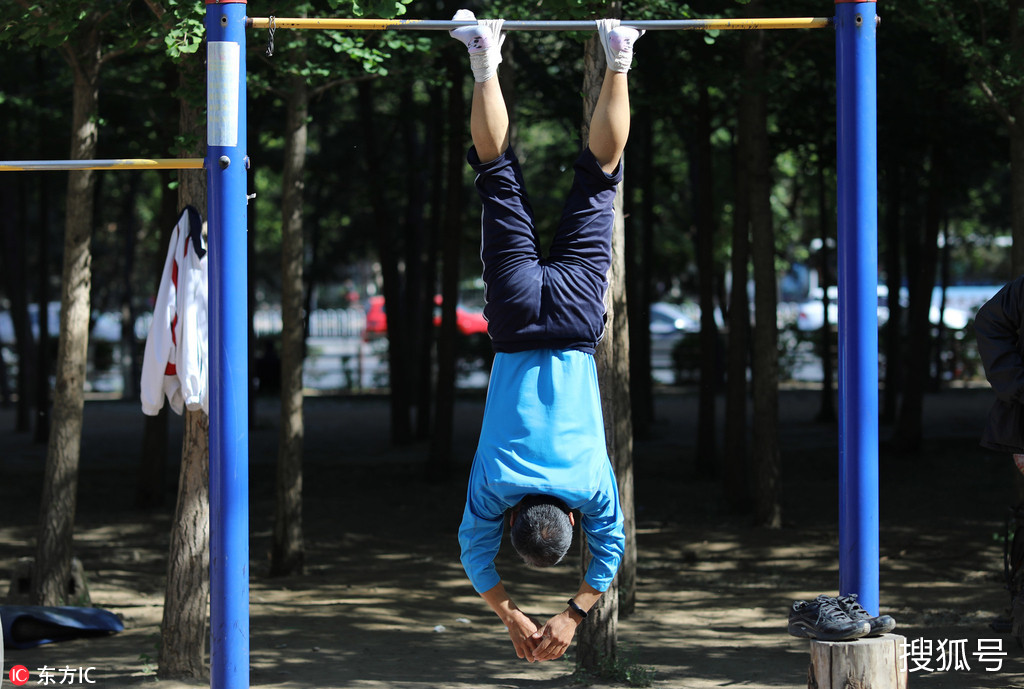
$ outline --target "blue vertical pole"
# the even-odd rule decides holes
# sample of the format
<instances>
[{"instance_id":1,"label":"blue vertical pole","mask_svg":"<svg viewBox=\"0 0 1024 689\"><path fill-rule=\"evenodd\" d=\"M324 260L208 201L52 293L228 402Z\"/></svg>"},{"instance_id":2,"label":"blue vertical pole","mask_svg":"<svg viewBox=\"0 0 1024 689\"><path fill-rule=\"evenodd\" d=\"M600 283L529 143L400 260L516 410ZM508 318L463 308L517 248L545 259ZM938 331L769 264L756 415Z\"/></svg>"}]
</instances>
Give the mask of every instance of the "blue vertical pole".
<instances>
[{"instance_id":1,"label":"blue vertical pole","mask_svg":"<svg viewBox=\"0 0 1024 689\"><path fill-rule=\"evenodd\" d=\"M861 604L873 614L878 614L879 599L878 428L877 214L876 2L836 0L837 129L838 145L839 375L840 439L839 589L842 594L858 593Z\"/></svg>"},{"instance_id":2,"label":"blue vertical pole","mask_svg":"<svg viewBox=\"0 0 1024 689\"><path fill-rule=\"evenodd\" d=\"M248 428L246 182L246 125L245 0L205 0L207 49L207 152L205 162L208 177L210 412L210 464L211 686L215 689L240 689L249 687Z\"/></svg>"}]
</instances>

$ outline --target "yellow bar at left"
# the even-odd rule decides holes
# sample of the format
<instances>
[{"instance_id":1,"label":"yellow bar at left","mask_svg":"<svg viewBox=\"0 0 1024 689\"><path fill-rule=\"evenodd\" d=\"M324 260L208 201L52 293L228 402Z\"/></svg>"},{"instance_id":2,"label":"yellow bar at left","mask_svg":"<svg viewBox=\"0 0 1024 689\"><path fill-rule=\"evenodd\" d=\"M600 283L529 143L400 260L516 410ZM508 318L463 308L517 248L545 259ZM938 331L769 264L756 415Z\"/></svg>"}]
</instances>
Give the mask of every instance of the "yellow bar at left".
<instances>
[{"instance_id":1,"label":"yellow bar at left","mask_svg":"<svg viewBox=\"0 0 1024 689\"><path fill-rule=\"evenodd\" d=\"M0 172L27 171L93 170L173 169L203 169L205 160L201 158L166 158L162 159L110 159L88 160L46 160L0 161Z\"/></svg>"}]
</instances>

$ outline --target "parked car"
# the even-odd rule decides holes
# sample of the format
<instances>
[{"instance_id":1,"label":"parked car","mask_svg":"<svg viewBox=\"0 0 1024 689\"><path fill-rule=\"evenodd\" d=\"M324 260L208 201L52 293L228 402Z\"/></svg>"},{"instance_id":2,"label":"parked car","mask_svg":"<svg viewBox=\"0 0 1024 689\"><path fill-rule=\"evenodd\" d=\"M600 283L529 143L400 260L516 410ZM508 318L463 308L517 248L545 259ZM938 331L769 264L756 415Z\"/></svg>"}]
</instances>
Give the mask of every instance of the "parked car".
<instances>
[{"instance_id":1,"label":"parked car","mask_svg":"<svg viewBox=\"0 0 1024 689\"><path fill-rule=\"evenodd\" d=\"M487 323L482 310L472 309L460 302L456 307L456 324L459 334L465 336L487 334ZM435 295L434 325L440 328L442 317L441 309L442 303L442 295Z\"/></svg>"},{"instance_id":2,"label":"parked car","mask_svg":"<svg viewBox=\"0 0 1024 689\"><path fill-rule=\"evenodd\" d=\"M674 372L669 376L655 376L660 380L665 377L664 382L675 382L675 351L687 334L698 333L700 329L699 322L676 305L665 302L657 302L650 305L649 314L649 328L651 344L651 371Z\"/></svg>"},{"instance_id":3,"label":"parked car","mask_svg":"<svg viewBox=\"0 0 1024 689\"><path fill-rule=\"evenodd\" d=\"M368 299L366 311L366 320L364 334L364 340L370 340L386 336L387 330L387 324L385 306L385 299L381 296L372 296Z\"/></svg>"},{"instance_id":4,"label":"parked car","mask_svg":"<svg viewBox=\"0 0 1024 689\"><path fill-rule=\"evenodd\" d=\"M387 333L387 318L384 297L380 296L369 297L366 314L366 327L364 333L364 339L368 340L386 337ZM487 323L481 310L472 309L462 304L456 304L456 323L459 334L464 336L481 335L487 335ZM435 306L433 320L435 326L439 327L441 323L441 311L442 299L441 295L435 295L434 300Z\"/></svg>"},{"instance_id":5,"label":"parked car","mask_svg":"<svg viewBox=\"0 0 1024 689\"><path fill-rule=\"evenodd\" d=\"M816 295L808 301L800 304L797 312L796 325L799 330L808 331L820 329L824 322L823 305L820 288ZM947 305L942 312L942 321L945 328L958 331L965 329L970 319L968 312ZM886 285L877 285L877 315L879 328L889 319L888 290ZM829 304L828 321L834 327L838 322L838 288L834 285L828 287ZM940 303L933 294L933 301L930 310L930 321L937 326L940 319ZM901 303L906 304L906 294L901 294ZM936 294L942 295L937 290Z\"/></svg>"}]
</instances>

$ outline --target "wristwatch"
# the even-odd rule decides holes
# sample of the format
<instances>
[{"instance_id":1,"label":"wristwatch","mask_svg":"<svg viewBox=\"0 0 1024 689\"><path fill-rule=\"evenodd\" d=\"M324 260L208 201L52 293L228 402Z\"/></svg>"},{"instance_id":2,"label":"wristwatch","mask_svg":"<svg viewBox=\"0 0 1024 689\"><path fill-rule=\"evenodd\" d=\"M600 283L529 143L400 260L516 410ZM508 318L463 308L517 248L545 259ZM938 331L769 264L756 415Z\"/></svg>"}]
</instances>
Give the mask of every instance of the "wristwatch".
<instances>
[{"instance_id":1,"label":"wristwatch","mask_svg":"<svg viewBox=\"0 0 1024 689\"><path fill-rule=\"evenodd\" d=\"M577 604L573 598L568 599L568 607L581 618L580 623L581 624L586 621L588 616L588 612L584 610Z\"/></svg>"}]
</instances>

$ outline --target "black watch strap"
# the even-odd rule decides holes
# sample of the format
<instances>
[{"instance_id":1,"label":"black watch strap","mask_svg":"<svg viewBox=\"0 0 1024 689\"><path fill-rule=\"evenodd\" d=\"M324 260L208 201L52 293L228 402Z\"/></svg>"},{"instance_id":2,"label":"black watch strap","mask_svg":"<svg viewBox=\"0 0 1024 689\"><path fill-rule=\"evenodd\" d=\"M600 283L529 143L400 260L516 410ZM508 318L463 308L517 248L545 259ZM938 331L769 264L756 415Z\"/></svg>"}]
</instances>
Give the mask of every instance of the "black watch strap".
<instances>
[{"instance_id":1,"label":"black watch strap","mask_svg":"<svg viewBox=\"0 0 1024 689\"><path fill-rule=\"evenodd\" d=\"M568 607L581 618L581 623L585 621L588 616L588 612L584 610L577 604L573 598L568 599Z\"/></svg>"}]
</instances>

